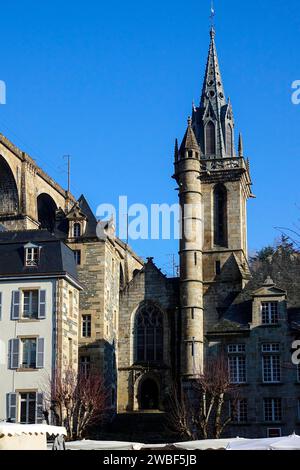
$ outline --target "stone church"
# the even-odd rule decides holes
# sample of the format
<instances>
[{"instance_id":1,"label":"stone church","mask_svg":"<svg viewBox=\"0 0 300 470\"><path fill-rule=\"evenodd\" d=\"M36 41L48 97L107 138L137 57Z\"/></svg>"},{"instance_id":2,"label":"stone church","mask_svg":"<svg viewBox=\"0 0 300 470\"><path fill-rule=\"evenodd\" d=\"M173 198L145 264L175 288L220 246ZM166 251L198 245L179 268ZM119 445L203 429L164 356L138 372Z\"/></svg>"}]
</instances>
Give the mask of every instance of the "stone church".
<instances>
[{"instance_id":1,"label":"stone church","mask_svg":"<svg viewBox=\"0 0 300 470\"><path fill-rule=\"evenodd\" d=\"M215 43L215 30L211 27L209 51L199 106L194 106L181 144L175 143L174 170L182 213L181 227L191 224L188 236L183 229L179 250L180 274L178 278L166 278L150 257L145 263L128 245L117 238L111 225L99 238L99 224L83 195L77 200L55 182L26 154L0 134L0 223L4 231L47 230L63 241L74 251L79 277L83 290L80 294L79 362L82 370L101 369L110 392L110 407L120 413L140 413L146 410L165 410L167 395L173 383L180 381L185 387L202 369L206 358L221 351L228 355L229 372L232 382L241 386L242 394L234 420L225 432L230 435L266 437L300 431L300 370L291 363L291 345L300 327L300 303L293 306L293 318L290 313L287 291L268 277L254 282L250 273L247 250L247 200L253 197L249 161L245 158L241 133L235 150L235 123L231 101L226 99Z\"/></svg>"}]
</instances>

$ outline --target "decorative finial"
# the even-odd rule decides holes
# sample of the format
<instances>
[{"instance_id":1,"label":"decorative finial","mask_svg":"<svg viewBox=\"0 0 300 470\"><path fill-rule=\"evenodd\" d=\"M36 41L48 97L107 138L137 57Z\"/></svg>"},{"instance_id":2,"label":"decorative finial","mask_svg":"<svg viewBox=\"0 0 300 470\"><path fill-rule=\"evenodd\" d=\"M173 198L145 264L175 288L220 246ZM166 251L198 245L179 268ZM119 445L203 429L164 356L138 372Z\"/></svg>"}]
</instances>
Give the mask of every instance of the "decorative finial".
<instances>
[{"instance_id":1,"label":"decorative finial","mask_svg":"<svg viewBox=\"0 0 300 470\"><path fill-rule=\"evenodd\" d=\"M191 127L192 123L192 119L190 115L188 118L188 126Z\"/></svg>"},{"instance_id":2,"label":"decorative finial","mask_svg":"<svg viewBox=\"0 0 300 470\"><path fill-rule=\"evenodd\" d=\"M270 276L267 276L267 277L264 283L265 286L273 286L275 285L274 282Z\"/></svg>"},{"instance_id":3,"label":"decorative finial","mask_svg":"<svg viewBox=\"0 0 300 470\"><path fill-rule=\"evenodd\" d=\"M243 157L243 140L242 135L243 134L239 133L239 138L238 149L239 157Z\"/></svg>"}]
</instances>

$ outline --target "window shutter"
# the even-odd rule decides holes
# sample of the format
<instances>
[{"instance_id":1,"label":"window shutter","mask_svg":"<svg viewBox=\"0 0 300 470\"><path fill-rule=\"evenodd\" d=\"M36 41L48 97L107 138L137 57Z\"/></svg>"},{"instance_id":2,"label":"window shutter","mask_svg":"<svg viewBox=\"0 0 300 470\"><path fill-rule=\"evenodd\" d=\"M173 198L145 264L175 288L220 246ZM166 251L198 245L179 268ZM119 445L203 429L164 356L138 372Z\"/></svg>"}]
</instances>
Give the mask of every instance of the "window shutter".
<instances>
[{"instance_id":1,"label":"window shutter","mask_svg":"<svg viewBox=\"0 0 300 470\"><path fill-rule=\"evenodd\" d=\"M38 368L44 368L44 338L38 338L37 343L37 349L36 366Z\"/></svg>"},{"instance_id":2,"label":"window shutter","mask_svg":"<svg viewBox=\"0 0 300 470\"><path fill-rule=\"evenodd\" d=\"M20 343L19 339L11 339L9 342L9 368L12 369L18 369L19 367L19 355Z\"/></svg>"},{"instance_id":3,"label":"window shutter","mask_svg":"<svg viewBox=\"0 0 300 470\"><path fill-rule=\"evenodd\" d=\"M17 394L15 393L8 393L6 397L7 399L7 419L11 420L12 422L16 422L17 418Z\"/></svg>"},{"instance_id":4,"label":"window shutter","mask_svg":"<svg viewBox=\"0 0 300 470\"><path fill-rule=\"evenodd\" d=\"M36 396L36 421L38 424L42 424L44 420L43 407L43 393L37 393Z\"/></svg>"},{"instance_id":5,"label":"window shutter","mask_svg":"<svg viewBox=\"0 0 300 470\"><path fill-rule=\"evenodd\" d=\"M39 293L39 311L38 318L41 319L45 319L46 317L46 292L45 290L41 290Z\"/></svg>"},{"instance_id":6,"label":"window shutter","mask_svg":"<svg viewBox=\"0 0 300 470\"><path fill-rule=\"evenodd\" d=\"M2 292L0 292L0 320L2 320Z\"/></svg>"},{"instance_id":7,"label":"window shutter","mask_svg":"<svg viewBox=\"0 0 300 470\"><path fill-rule=\"evenodd\" d=\"M14 320L18 320L20 317L20 300L21 296L20 295L20 291L13 291L12 294L12 306L11 319Z\"/></svg>"}]
</instances>

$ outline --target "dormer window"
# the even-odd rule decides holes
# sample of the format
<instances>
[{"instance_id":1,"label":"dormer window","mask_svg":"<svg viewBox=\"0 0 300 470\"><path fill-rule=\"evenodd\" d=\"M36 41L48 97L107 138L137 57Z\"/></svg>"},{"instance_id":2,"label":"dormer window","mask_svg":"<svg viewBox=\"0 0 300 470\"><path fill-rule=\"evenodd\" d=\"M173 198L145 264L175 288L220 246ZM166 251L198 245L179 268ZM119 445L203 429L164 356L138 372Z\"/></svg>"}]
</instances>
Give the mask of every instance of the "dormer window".
<instances>
[{"instance_id":1,"label":"dormer window","mask_svg":"<svg viewBox=\"0 0 300 470\"><path fill-rule=\"evenodd\" d=\"M40 247L36 245L31 244L27 244L24 248L25 248L25 265L28 267L34 267L38 266L39 262L40 254Z\"/></svg>"},{"instance_id":2,"label":"dormer window","mask_svg":"<svg viewBox=\"0 0 300 470\"><path fill-rule=\"evenodd\" d=\"M75 224L74 222L73 229L73 237L76 238L80 237L81 235L81 224L77 222Z\"/></svg>"},{"instance_id":3,"label":"dormer window","mask_svg":"<svg viewBox=\"0 0 300 470\"><path fill-rule=\"evenodd\" d=\"M263 325L271 325L278 324L279 322L278 302L262 302L261 306L262 322Z\"/></svg>"}]
</instances>

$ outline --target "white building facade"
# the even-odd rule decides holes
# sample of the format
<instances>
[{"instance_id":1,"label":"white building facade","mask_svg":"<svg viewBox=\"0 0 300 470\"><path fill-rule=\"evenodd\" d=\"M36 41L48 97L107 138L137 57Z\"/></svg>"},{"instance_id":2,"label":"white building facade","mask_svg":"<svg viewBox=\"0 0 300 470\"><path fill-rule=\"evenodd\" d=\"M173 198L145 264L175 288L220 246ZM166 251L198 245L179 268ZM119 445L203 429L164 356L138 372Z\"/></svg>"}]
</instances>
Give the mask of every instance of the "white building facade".
<instances>
[{"instance_id":1,"label":"white building facade","mask_svg":"<svg viewBox=\"0 0 300 470\"><path fill-rule=\"evenodd\" d=\"M12 253L12 263L14 263L16 252L23 258L25 272L15 276L4 273L10 269L0 264L0 420L31 424L44 422L45 418L44 410L49 408L51 385L56 370L69 367L78 370L78 320L79 292L81 288L74 275L76 270L73 252L61 242L40 241L36 245L16 244L1 244L0 234L0 251L6 247ZM49 269L61 268L54 273L45 274L43 267L49 265ZM48 256L55 257L50 264ZM27 258L33 258L31 267ZM71 273L66 272L65 268L70 268ZM31 251L36 250L37 256Z\"/></svg>"}]
</instances>

